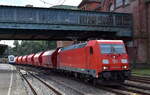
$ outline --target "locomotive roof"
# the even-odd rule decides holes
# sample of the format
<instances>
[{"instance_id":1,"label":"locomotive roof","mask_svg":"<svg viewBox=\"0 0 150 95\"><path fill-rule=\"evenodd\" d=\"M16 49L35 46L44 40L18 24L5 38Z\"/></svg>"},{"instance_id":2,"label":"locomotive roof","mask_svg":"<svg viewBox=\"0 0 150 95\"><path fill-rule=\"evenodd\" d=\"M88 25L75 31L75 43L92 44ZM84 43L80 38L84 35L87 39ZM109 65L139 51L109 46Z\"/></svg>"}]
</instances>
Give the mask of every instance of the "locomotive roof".
<instances>
[{"instance_id":1,"label":"locomotive roof","mask_svg":"<svg viewBox=\"0 0 150 95\"><path fill-rule=\"evenodd\" d=\"M43 56L46 55L50 55L56 50L47 50L49 51L45 51L43 54Z\"/></svg>"}]
</instances>

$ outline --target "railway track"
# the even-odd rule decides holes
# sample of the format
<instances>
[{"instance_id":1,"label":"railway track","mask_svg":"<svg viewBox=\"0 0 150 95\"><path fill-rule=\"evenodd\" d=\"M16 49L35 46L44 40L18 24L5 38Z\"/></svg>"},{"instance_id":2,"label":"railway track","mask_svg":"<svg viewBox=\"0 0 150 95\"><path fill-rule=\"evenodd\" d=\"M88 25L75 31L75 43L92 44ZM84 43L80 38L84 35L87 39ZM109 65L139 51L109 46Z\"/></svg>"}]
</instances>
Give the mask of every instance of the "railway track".
<instances>
[{"instance_id":1,"label":"railway track","mask_svg":"<svg viewBox=\"0 0 150 95\"><path fill-rule=\"evenodd\" d=\"M124 83L125 84L122 84L118 87L112 87L100 86L96 86L96 88L102 89L107 91L110 92L114 93L118 95L150 95L150 87L145 87L140 85L136 85ZM58 80L58 81L53 79L49 77L47 77L48 79L53 81L57 83L59 85L63 85L69 89L73 89L71 90L75 91L81 95L85 95L87 94L83 92L71 87L71 86L64 83ZM40 79L42 82L43 80L42 79L44 78L39 78L41 76L39 76L35 75L31 73L29 73L35 77ZM144 78L140 78L141 80ZM146 81L148 80L147 78Z\"/></svg>"},{"instance_id":2,"label":"railway track","mask_svg":"<svg viewBox=\"0 0 150 95\"><path fill-rule=\"evenodd\" d=\"M148 86L149 83L150 85L150 77L146 77L136 76L132 76L130 80L129 78L129 81L133 81L134 83L125 82L125 83L119 85L119 87L100 87L98 88L103 89L109 91L110 91L119 95L150 95L150 86ZM138 83L142 84L145 83L146 85L139 85Z\"/></svg>"},{"instance_id":3,"label":"railway track","mask_svg":"<svg viewBox=\"0 0 150 95\"><path fill-rule=\"evenodd\" d=\"M56 88L49 84L48 84L44 81L37 77L33 75L32 75L35 79L39 80L41 83L52 91L53 91L54 95L63 95L63 93L57 90L56 89ZM33 94L34 95L40 95L42 94L37 94L37 93L32 84L33 83L30 83L28 79L26 77L22 72L21 73L19 69L19 73L24 80L26 81L30 88ZM29 72L28 71L28 73L29 73Z\"/></svg>"},{"instance_id":4,"label":"railway track","mask_svg":"<svg viewBox=\"0 0 150 95\"><path fill-rule=\"evenodd\" d=\"M138 85L127 83L122 84L125 86L132 87L140 89L149 90L150 92L150 87Z\"/></svg>"},{"instance_id":5,"label":"railway track","mask_svg":"<svg viewBox=\"0 0 150 95\"><path fill-rule=\"evenodd\" d=\"M143 78L150 79L150 76L147 75L147 76L138 75L134 74L132 74L132 77L138 77Z\"/></svg>"},{"instance_id":6,"label":"railway track","mask_svg":"<svg viewBox=\"0 0 150 95\"><path fill-rule=\"evenodd\" d=\"M49 77L45 77L48 79L55 82L56 83L60 85L62 85L67 88L72 90L80 95L87 95L87 94L77 89L72 87L69 85L65 84L65 83L55 79L55 80ZM38 76L36 76L31 73L30 74L38 78ZM39 79L40 79L40 78L39 77Z\"/></svg>"},{"instance_id":7,"label":"railway track","mask_svg":"<svg viewBox=\"0 0 150 95\"><path fill-rule=\"evenodd\" d=\"M134 86L135 87L128 85L121 85L121 87L119 89L128 91L134 93L138 95L150 95L150 92L149 91L144 89L145 88L141 88Z\"/></svg>"},{"instance_id":8,"label":"railway track","mask_svg":"<svg viewBox=\"0 0 150 95\"><path fill-rule=\"evenodd\" d=\"M132 77L128 80L132 81L139 82L147 84L150 84L150 77L138 76L130 76Z\"/></svg>"},{"instance_id":9,"label":"railway track","mask_svg":"<svg viewBox=\"0 0 150 95\"><path fill-rule=\"evenodd\" d=\"M144 89L145 88L140 88L135 86L122 84L123 85L121 85L117 87L104 87L102 86L97 88L101 89L114 93L118 95L150 95L150 92L149 91Z\"/></svg>"},{"instance_id":10,"label":"railway track","mask_svg":"<svg viewBox=\"0 0 150 95\"><path fill-rule=\"evenodd\" d=\"M97 88L101 89L106 90L110 92L114 93L118 95L150 95L150 94L149 90L145 90L145 88L135 86L131 85L121 84L123 85L121 85L117 87L104 87L102 86Z\"/></svg>"},{"instance_id":11,"label":"railway track","mask_svg":"<svg viewBox=\"0 0 150 95\"><path fill-rule=\"evenodd\" d=\"M18 70L19 75L24 79L30 88L33 94L34 95L39 95L37 93L31 84L27 79L24 74L23 74L19 71Z\"/></svg>"},{"instance_id":12,"label":"railway track","mask_svg":"<svg viewBox=\"0 0 150 95\"><path fill-rule=\"evenodd\" d=\"M120 89L118 87L112 88L114 87L102 87L102 86L97 88L102 89L116 94L117 95L135 95L136 93L131 92Z\"/></svg>"},{"instance_id":13,"label":"railway track","mask_svg":"<svg viewBox=\"0 0 150 95\"><path fill-rule=\"evenodd\" d=\"M114 89L115 88L109 88L109 91L111 91L120 95L120 94L125 95L150 95L150 86L146 86L137 84L136 85L131 83L125 82L125 83L120 85L119 87ZM136 82L144 84L142 83L144 83L148 85L149 83L150 85L150 77L138 76L133 76L128 80L131 81L132 81L136 83ZM108 89L107 87L106 90Z\"/></svg>"}]
</instances>

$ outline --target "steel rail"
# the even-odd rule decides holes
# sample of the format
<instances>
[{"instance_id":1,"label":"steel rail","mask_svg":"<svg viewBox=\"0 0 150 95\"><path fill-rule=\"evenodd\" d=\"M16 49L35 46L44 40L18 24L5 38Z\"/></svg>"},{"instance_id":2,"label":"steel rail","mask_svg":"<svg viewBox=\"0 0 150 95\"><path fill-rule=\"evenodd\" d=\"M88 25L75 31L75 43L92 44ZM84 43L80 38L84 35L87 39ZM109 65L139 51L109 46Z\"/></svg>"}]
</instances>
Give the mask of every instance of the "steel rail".
<instances>
[{"instance_id":1,"label":"steel rail","mask_svg":"<svg viewBox=\"0 0 150 95\"><path fill-rule=\"evenodd\" d=\"M106 87L102 86L101 87L97 86L95 87L99 87L97 88L101 89L114 93L118 95L150 95L150 93L148 92L142 92L146 89L147 90L149 90L148 86L147 88L145 87L142 88L142 87L129 84L122 84L122 86L121 84L119 88ZM35 75L33 75L33 74L29 72L31 75L43 83L43 82L46 83L45 82ZM81 92L82 95L87 95L82 93L84 92ZM61 93L57 95L63 95ZM52 80L54 79L48 78ZM58 83L55 79L54 81L56 81ZM47 83L45 84L48 85L49 86ZM60 82L59 84L61 84ZM62 85L64 85L63 83Z\"/></svg>"},{"instance_id":2,"label":"steel rail","mask_svg":"<svg viewBox=\"0 0 150 95\"><path fill-rule=\"evenodd\" d=\"M150 81L145 80L136 78L130 78L129 81L142 82L140 83L150 84Z\"/></svg>"},{"instance_id":3,"label":"steel rail","mask_svg":"<svg viewBox=\"0 0 150 95\"><path fill-rule=\"evenodd\" d=\"M150 77L138 76L131 76L131 78L132 78L136 79L134 78L146 81L150 81Z\"/></svg>"},{"instance_id":4,"label":"steel rail","mask_svg":"<svg viewBox=\"0 0 150 95\"><path fill-rule=\"evenodd\" d=\"M79 90L72 87L71 86L59 81L53 79L49 77L45 77L57 83L65 86L65 87L69 88L74 91L80 94L81 95L87 95L87 94L81 91L79 91Z\"/></svg>"},{"instance_id":5,"label":"steel rail","mask_svg":"<svg viewBox=\"0 0 150 95\"><path fill-rule=\"evenodd\" d=\"M108 91L114 93L118 95L134 95L135 93L127 91L121 90L116 88L106 87L97 87L100 89L104 89L102 90Z\"/></svg>"},{"instance_id":6,"label":"steel rail","mask_svg":"<svg viewBox=\"0 0 150 95\"><path fill-rule=\"evenodd\" d=\"M145 78L149 78L150 80L150 76L146 75L148 76L140 75L132 74L132 77L138 77Z\"/></svg>"},{"instance_id":7,"label":"steel rail","mask_svg":"<svg viewBox=\"0 0 150 95\"><path fill-rule=\"evenodd\" d=\"M76 92L77 93L79 93L81 95L86 95L88 94L81 91L70 86L66 84L59 81L57 81L49 77L46 77L49 79L59 84L63 85L68 88ZM28 73L34 77L37 77L35 78L40 80L38 81L45 82L43 80L38 77L38 76L33 74L32 71L34 72L34 71L30 69L31 70L27 69L29 70ZM50 85L46 83L46 86L48 86ZM24 70L25 70L25 69L24 68ZM36 70L36 72L37 72L37 71ZM38 71L38 73L39 73L39 72ZM62 94L61 93L61 95L62 95Z\"/></svg>"},{"instance_id":8,"label":"steel rail","mask_svg":"<svg viewBox=\"0 0 150 95\"><path fill-rule=\"evenodd\" d=\"M63 95L63 93L55 89L52 85L48 84L44 81L42 80L38 77L29 72L28 71L29 74L38 80L51 90L56 94L59 95Z\"/></svg>"},{"instance_id":9,"label":"steel rail","mask_svg":"<svg viewBox=\"0 0 150 95\"><path fill-rule=\"evenodd\" d=\"M139 89L150 90L150 87L140 86L129 84L124 83L123 85L130 87L138 88Z\"/></svg>"},{"instance_id":10,"label":"steel rail","mask_svg":"<svg viewBox=\"0 0 150 95\"><path fill-rule=\"evenodd\" d=\"M29 86L31 90L34 95L39 95L37 93L30 83L24 75L19 71L18 71L21 77L26 81Z\"/></svg>"},{"instance_id":11,"label":"steel rail","mask_svg":"<svg viewBox=\"0 0 150 95\"><path fill-rule=\"evenodd\" d=\"M122 86L118 89L124 90L135 93L139 95L139 94L142 95L150 95L150 93L149 92L145 92L143 89L139 89L127 86L123 85L120 85Z\"/></svg>"}]
</instances>

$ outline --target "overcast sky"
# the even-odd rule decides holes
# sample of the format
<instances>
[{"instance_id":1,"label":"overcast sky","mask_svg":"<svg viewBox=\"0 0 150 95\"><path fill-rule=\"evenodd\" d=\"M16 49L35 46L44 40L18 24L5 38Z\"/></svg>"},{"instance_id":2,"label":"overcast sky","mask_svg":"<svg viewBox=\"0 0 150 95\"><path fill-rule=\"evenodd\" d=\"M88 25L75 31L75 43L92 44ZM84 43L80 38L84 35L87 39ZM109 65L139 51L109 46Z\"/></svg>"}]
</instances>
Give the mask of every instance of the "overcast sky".
<instances>
[{"instance_id":1,"label":"overcast sky","mask_svg":"<svg viewBox=\"0 0 150 95\"><path fill-rule=\"evenodd\" d=\"M62 5L60 4L65 5L67 5L78 6L79 4L82 0L0 0L0 5L4 5L19 6L24 6L28 4L30 4L34 6L35 7L50 7L56 5ZM2 40L4 41L0 41L0 44L6 44L10 46L13 46L13 40L8 41L6 40Z\"/></svg>"},{"instance_id":2,"label":"overcast sky","mask_svg":"<svg viewBox=\"0 0 150 95\"><path fill-rule=\"evenodd\" d=\"M50 7L54 5L61 5L59 4L67 5L71 5L75 6L79 5L79 3L83 0L0 0L0 4L3 5L7 5L20 6L24 6L28 4L30 4L34 6L35 7Z\"/></svg>"}]
</instances>

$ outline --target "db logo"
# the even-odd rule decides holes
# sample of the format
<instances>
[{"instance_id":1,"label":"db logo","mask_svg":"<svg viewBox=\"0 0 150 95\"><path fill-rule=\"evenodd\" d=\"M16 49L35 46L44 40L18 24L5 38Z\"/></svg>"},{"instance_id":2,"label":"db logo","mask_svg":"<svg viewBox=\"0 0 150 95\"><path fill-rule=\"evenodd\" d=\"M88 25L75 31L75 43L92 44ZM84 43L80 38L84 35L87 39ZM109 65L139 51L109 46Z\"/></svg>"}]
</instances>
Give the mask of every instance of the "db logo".
<instances>
[{"instance_id":1,"label":"db logo","mask_svg":"<svg viewBox=\"0 0 150 95\"><path fill-rule=\"evenodd\" d=\"M114 59L112 60L114 64L119 62L117 61L119 60Z\"/></svg>"}]
</instances>

